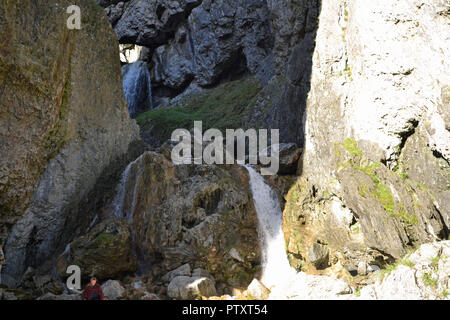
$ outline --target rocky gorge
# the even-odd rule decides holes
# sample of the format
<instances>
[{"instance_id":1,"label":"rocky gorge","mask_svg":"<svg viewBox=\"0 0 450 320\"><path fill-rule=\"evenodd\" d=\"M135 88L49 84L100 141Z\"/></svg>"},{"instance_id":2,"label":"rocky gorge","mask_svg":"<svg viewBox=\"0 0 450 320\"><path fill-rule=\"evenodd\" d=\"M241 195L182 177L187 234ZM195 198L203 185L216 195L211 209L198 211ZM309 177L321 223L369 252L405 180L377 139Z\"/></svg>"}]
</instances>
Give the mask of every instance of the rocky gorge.
<instances>
[{"instance_id":1,"label":"rocky gorge","mask_svg":"<svg viewBox=\"0 0 450 320\"><path fill-rule=\"evenodd\" d=\"M358 0L128 0L0 0L0 299L79 300L79 293L66 287L68 265L80 266L84 284L92 274L101 280L107 299L449 299L450 273L450 64L450 2L443 0L362 1ZM194 121L203 121L203 129L280 129L280 169L277 175L262 177L258 166L173 164L171 132L178 128L193 129ZM68 30L66 8L75 3L82 10L81 30ZM119 46L136 51L137 61L120 61Z\"/></svg>"}]
</instances>

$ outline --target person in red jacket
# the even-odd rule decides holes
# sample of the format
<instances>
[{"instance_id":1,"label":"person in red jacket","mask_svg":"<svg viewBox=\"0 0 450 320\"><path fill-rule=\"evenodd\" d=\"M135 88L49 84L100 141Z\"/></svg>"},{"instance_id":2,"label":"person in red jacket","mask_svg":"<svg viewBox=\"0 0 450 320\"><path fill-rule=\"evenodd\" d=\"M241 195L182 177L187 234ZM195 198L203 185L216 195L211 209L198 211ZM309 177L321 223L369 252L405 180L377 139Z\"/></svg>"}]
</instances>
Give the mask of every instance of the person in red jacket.
<instances>
[{"instance_id":1,"label":"person in red jacket","mask_svg":"<svg viewBox=\"0 0 450 320\"><path fill-rule=\"evenodd\" d=\"M103 292L101 286L97 283L97 279L93 276L90 280L90 282L85 288L81 296L82 300L106 300L106 299L103 294Z\"/></svg>"}]
</instances>

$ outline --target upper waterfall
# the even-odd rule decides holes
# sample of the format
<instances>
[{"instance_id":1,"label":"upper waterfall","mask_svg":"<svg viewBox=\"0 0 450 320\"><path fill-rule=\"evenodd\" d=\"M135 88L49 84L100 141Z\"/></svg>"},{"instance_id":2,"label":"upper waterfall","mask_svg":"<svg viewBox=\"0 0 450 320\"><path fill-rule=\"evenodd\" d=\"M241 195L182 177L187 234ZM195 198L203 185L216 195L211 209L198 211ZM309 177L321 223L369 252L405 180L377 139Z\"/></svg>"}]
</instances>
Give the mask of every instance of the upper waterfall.
<instances>
[{"instance_id":1,"label":"upper waterfall","mask_svg":"<svg viewBox=\"0 0 450 320\"><path fill-rule=\"evenodd\" d=\"M139 113L147 111L152 108L152 96L150 72L145 62L141 61L138 61L133 63L124 65L122 68L123 82L124 93L128 103L129 112L131 117L135 118Z\"/></svg>"},{"instance_id":2,"label":"upper waterfall","mask_svg":"<svg viewBox=\"0 0 450 320\"><path fill-rule=\"evenodd\" d=\"M262 254L262 263L263 273L261 281L268 287L279 285L287 281L296 273L290 266L286 253L284 237L282 226L283 220L280 205L276 195L269 185L266 184L263 178L255 169L250 166L246 166L250 177L250 185L253 196L254 203L257 214L259 225L259 235Z\"/></svg>"}]
</instances>

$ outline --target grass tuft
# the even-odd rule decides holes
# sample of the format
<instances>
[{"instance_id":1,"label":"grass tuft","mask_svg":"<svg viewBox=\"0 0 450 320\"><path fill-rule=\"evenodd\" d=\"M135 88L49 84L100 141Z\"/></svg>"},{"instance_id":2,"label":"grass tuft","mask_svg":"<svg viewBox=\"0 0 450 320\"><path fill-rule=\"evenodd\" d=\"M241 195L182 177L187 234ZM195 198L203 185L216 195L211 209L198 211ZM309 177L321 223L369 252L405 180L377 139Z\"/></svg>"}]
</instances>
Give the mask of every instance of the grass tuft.
<instances>
[{"instance_id":1,"label":"grass tuft","mask_svg":"<svg viewBox=\"0 0 450 320\"><path fill-rule=\"evenodd\" d=\"M424 274L422 278L423 282L428 286L434 289L436 289L438 285L438 280L432 277L430 273L424 273Z\"/></svg>"},{"instance_id":2,"label":"grass tuft","mask_svg":"<svg viewBox=\"0 0 450 320\"><path fill-rule=\"evenodd\" d=\"M363 153L362 150L357 147L357 143L356 140L350 138L346 138L342 144L345 149L352 155L356 156L361 157Z\"/></svg>"}]
</instances>

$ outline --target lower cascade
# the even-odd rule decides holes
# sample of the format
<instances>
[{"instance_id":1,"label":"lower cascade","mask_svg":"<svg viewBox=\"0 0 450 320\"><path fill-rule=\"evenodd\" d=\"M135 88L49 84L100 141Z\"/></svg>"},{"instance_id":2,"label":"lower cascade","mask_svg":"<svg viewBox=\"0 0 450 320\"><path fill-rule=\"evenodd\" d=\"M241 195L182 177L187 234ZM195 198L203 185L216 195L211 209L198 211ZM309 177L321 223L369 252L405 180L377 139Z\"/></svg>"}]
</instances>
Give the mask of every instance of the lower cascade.
<instances>
[{"instance_id":1,"label":"lower cascade","mask_svg":"<svg viewBox=\"0 0 450 320\"><path fill-rule=\"evenodd\" d=\"M259 225L259 233L262 256L262 264L263 272L261 282L268 288L285 284L290 278L296 274L295 270L291 268L286 254L284 236L282 228L283 219L279 201L276 195L269 185L266 184L263 177L252 167L246 165L250 178L250 185L257 214Z\"/></svg>"},{"instance_id":2,"label":"lower cascade","mask_svg":"<svg viewBox=\"0 0 450 320\"><path fill-rule=\"evenodd\" d=\"M128 103L129 112L131 117L134 118L141 113L150 110L152 107L152 96L150 72L144 61L138 61L133 63L124 65L122 68L123 82L123 86L126 99Z\"/></svg>"}]
</instances>

